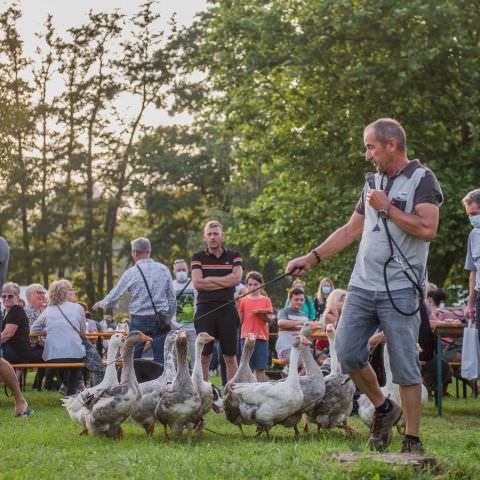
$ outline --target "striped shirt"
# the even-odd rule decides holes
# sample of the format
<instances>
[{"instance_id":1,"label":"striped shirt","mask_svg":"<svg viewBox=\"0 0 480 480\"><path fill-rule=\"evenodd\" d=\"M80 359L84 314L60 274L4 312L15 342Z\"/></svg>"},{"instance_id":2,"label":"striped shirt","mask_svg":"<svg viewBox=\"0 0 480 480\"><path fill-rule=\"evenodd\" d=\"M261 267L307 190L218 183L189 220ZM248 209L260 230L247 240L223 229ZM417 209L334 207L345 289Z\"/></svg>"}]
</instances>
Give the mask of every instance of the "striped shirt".
<instances>
[{"instance_id":1,"label":"striped shirt","mask_svg":"<svg viewBox=\"0 0 480 480\"><path fill-rule=\"evenodd\" d=\"M117 284L99 304L100 308L112 308L124 292L128 290L130 294L129 313L135 315L154 315L155 312L142 276L136 265L123 272ZM166 315L169 322L176 310L176 300L174 292L172 278L170 272L166 266L150 258L138 260L137 263L142 270L149 288L158 313L162 313Z\"/></svg>"},{"instance_id":2,"label":"striped shirt","mask_svg":"<svg viewBox=\"0 0 480 480\"><path fill-rule=\"evenodd\" d=\"M210 277L219 277L226 276L232 273L234 267L242 266L242 259L239 253L235 251L224 249L220 257L211 254L206 250L202 250L195 253L192 258L191 267L192 271L198 269L202 271L203 278ZM235 289L233 286L228 288L222 288L212 291L198 291L197 304L222 303L233 300Z\"/></svg>"}]
</instances>

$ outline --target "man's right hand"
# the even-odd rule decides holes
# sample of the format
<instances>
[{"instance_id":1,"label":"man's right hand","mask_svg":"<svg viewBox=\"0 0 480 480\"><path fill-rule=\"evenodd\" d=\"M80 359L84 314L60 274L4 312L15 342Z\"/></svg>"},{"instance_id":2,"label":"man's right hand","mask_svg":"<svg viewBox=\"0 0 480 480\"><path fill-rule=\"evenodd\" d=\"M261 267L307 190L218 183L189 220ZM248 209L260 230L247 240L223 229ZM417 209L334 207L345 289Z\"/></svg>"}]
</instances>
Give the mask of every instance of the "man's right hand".
<instances>
[{"instance_id":1,"label":"man's right hand","mask_svg":"<svg viewBox=\"0 0 480 480\"><path fill-rule=\"evenodd\" d=\"M309 254L299 257L289 261L286 269L286 273L293 276L301 276L305 274L309 270L317 263L314 255L310 253Z\"/></svg>"}]
</instances>

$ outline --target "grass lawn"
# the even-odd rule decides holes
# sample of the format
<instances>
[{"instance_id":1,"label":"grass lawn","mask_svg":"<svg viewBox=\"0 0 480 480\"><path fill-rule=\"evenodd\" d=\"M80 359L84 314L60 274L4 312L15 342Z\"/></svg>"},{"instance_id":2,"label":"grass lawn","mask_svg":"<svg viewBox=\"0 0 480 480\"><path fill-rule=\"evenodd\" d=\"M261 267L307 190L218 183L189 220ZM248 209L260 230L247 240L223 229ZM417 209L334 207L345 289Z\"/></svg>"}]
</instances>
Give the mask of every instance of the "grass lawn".
<instances>
[{"instance_id":1,"label":"grass lawn","mask_svg":"<svg viewBox=\"0 0 480 480\"><path fill-rule=\"evenodd\" d=\"M423 439L428 453L436 456L442 471L438 476L426 471L418 473L407 467L394 467L365 459L351 467L342 466L332 460L333 455L340 452L366 452L367 430L356 417L350 423L360 431L358 435L349 438L339 430L304 435L296 442L292 432L279 426L273 430L273 441L254 437L254 427L246 427L248 438L242 438L238 429L226 421L223 416L210 413L207 418L207 427L218 433L206 432L202 438L195 438L190 446L182 439L164 442L162 428L157 428L153 438L147 438L142 429L128 420L124 425L124 437L121 441L79 436L80 427L72 422L60 404L60 394L49 392L33 393L28 386L26 397L35 412L31 418L13 418L13 401L2 394L0 398L0 432L1 458L0 479L136 479L174 479L257 478L286 479L292 478L345 479L379 479L436 478L441 479L480 478L480 399L447 399L444 404L444 416L437 419L433 402L426 407L423 418ZM399 452L400 437L397 433L390 451Z\"/></svg>"}]
</instances>

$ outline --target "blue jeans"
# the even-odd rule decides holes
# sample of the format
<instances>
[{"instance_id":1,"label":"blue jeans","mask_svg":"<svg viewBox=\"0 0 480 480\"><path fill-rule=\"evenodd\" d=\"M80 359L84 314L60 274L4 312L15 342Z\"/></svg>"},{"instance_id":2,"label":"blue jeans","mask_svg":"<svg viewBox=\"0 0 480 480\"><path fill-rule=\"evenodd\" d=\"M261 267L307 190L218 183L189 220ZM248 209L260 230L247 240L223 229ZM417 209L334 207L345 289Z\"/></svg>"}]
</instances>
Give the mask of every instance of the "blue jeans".
<instances>
[{"instance_id":1,"label":"blue jeans","mask_svg":"<svg viewBox=\"0 0 480 480\"><path fill-rule=\"evenodd\" d=\"M138 330L152 338L152 342L153 360L163 366L164 362L164 345L166 337L168 333L167 331L162 331L158 325L155 315L149 316L140 316L132 314L131 317L131 321L130 330ZM141 358L144 345L140 344L135 347L134 358Z\"/></svg>"}]
</instances>

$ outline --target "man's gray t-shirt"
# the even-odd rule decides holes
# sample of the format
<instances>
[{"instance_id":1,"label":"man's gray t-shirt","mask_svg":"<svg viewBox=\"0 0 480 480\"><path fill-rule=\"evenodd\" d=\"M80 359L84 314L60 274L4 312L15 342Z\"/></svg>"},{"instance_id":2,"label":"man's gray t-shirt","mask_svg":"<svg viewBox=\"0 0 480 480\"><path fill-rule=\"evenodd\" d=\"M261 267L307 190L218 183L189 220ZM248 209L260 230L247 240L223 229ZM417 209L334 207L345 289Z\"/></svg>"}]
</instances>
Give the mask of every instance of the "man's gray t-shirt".
<instances>
[{"instance_id":1,"label":"man's gray t-shirt","mask_svg":"<svg viewBox=\"0 0 480 480\"><path fill-rule=\"evenodd\" d=\"M475 289L480 292L480 229L476 228L473 228L468 237L467 252L465 264L465 269L471 271L476 271L476 284Z\"/></svg>"},{"instance_id":2,"label":"man's gray t-shirt","mask_svg":"<svg viewBox=\"0 0 480 480\"><path fill-rule=\"evenodd\" d=\"M278 355L282 350L287 350L291 348L294 338L300 332L293 330L279 330L278 334L278 338L275 347ZM277 315L278 320L290 320L301 321L308 322L308 316L301 311L294 311L289 306L280 310Z\"/></svg>"}]
</instances>

